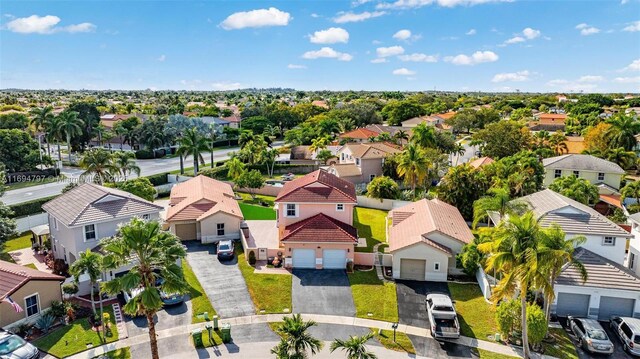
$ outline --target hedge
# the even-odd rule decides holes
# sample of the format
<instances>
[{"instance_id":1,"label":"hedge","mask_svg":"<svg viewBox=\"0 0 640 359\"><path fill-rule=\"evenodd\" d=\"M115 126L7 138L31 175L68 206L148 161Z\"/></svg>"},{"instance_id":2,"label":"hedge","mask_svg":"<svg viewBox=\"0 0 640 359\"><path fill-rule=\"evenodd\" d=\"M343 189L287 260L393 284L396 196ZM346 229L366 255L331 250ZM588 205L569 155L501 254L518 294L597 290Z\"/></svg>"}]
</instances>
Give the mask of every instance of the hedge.
<instances>
[{"instance_id":1,"label":"hedge","mask_svg":"<svg viewBox=\"0 0 640 359\"><path fill-rule=\"evenodd\" d=\"M168 183L168 178L169 172L164 172L166 173L161 173L153 175L147 176L146 177L151 183L154 186L158 186L163 185Z\"/></svg>"},{"instance_id":2,"label":"hedge","mask_svg":"<svg viewBox=\"0 0 640 359\"><path fill-rule=\"evenodd\" d=\"M10 173L6 174L6 183L8 184L16 182L29 182L38 180L42 180L51 177L56 177L60 174L60 170L57 168L48 168L48 169L32 171L22 172L18 172Z\"/></svg>"},{"instance_id":3,"label":"hedge","mask_svg":"<svg viewBox=\"0 0 640 359\"><path fill-rule=\"evenodd\" d=\"M226 180L228 176L228 169L224 166L219 166L221 167L212 168L208 168L200 171L199 174L201 174L208 177L221 180Z\"/></svg>"},{"instance_id":4,"label":"hedge","mask_svg":"<svg viewBox=\"0 0 640 359\"><path fill-rule=\"evenodd\" d=\"M36 214L43 212L42 207L43 204L53 199L58 196L52 196L50 197L42 198L9 206L12 211L14 212L11 218L16 218Z\"/></svg>"},{"instance_id":5,"label":"hedge","mask_svg":"<svg viewBox=\"0 0 640 359\"><path fill-rule=\"evenodd\" d=\"M154 157L154 153L150 150L146 149L142 149L137 151L136 150L135 155L136 159L153 159Z\"/></svg>"}]
</instances>

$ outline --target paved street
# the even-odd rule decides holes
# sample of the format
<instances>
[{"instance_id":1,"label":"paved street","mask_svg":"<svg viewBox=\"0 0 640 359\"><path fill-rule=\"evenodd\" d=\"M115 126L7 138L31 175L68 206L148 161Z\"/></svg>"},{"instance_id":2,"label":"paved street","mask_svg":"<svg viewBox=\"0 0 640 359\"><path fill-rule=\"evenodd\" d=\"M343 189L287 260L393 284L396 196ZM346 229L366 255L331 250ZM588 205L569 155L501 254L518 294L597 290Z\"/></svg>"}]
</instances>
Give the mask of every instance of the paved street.
<instances>
[{"instance_id":1,"label":"paved street","mask_svg":"<svg viewBox=\"0 0 640 359\"><path fill-rule=\"evenodd\" d=\"M302 269L295 269L293 272L292 285L292 299L293 311L297 313L307 313L350 316L355 316L356 311L348 279L344 270L324 270Z\"/></svg>"}]
</instances>

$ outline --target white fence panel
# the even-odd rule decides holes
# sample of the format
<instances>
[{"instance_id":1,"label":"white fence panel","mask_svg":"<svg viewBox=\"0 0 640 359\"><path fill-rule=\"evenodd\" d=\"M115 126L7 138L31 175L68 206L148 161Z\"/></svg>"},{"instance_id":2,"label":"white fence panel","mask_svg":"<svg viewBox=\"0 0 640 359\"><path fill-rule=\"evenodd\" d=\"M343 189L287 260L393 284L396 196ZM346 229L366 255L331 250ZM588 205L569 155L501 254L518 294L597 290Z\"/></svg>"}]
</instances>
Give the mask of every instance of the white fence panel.
<instances>
[{"instance_id":1,"label":"white fence panel","mask_svg":"<svg viewBox=\"0 0 640 359\"><path fill-rule=\"evenodd\" d=\"M486 300L490 300L492 293L492 285L495 285L495 279L492 277L486 274L482 267L479 267L476 273L476 278L483 294Z\"/></svg>"},{"instance_id":2,"label":"white fence panel","mask_svg":"<svg viewBox=\"0 0 640 359\"><path fill-rule=\"evenodd\" d=\"M361 207L385 210L389 211L395 208L401 207L408 204L412 202L406 201L387 199L381 199L383 200L368 197L364 196L357 196L357 204Z\"/></svg>"},{"instance_id":3,"label":"white fence panel","mask_svg":"<svg viewBox=\"0 0 640 359\"><path fill-rule=\"evenodd\" d=\"M24 217L16 218L16 232L21 233L27 231L31 228L39 225L48 224L48 216L46 212L42 212L37 214Z\"/></svg>"}]
</instances>

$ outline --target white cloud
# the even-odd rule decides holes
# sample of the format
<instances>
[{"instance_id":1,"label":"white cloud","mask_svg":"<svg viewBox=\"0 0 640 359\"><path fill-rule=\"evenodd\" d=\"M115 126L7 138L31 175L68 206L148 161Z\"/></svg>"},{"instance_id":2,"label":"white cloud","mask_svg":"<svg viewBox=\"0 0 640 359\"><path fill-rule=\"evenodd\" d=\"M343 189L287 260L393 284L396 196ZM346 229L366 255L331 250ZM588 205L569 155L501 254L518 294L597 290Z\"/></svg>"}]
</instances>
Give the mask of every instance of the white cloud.
<instances>
[{"instance_id":1,"label":"white cloud","mask_svg":"<svg viewBox=\"0 0 640 359\"><path fill-rule=\"evenodd\" d=\"M15 18L6 24L7 29L13 32L25 34L37 33L38 34L52 34L58 32L79 33L95 31L96 27L94 24L87 22L60 27L55 26L62 20L59 17L51 15L42 16L32 15L24 18Z\"/></svg>"},{"instance_id":2,"label":"white cloud","mask_svg":"<svg viewBox=\"0 0 640 359\"><path fill-rule=\"evenodd\" d=\"M593 83L600 82L604 81L604 77L600 76L592 75L584 75L586 76L581 76L578 80L578 82L583 83Z\"/></svg>"},{"instance_id":3,"label":"white cloud","mask_svg":"<svg viewBox=\"0 0 640 359\"><path fill-rule=\"evenodd\" d=\"M468 35L475 35L477 33L476 29L471 29L464 34Z\"/></svg>"},{"instance_id":4,"label":"white cloud","mask_svg":"<svg viewBox=\"0 0 640 359\"><path fill-rule=\"evenodd\" d=\"M522 42L526 41L523 37L519 36L516 36L512 38L505 41L505 44L513 44Z\"/></svg>"},{"instance_id":5,"label":"white cloud","mask_svg":"<svg viewBox=\"0 0 640 359\"><path fill-rule=\"evenodd\" d=\"M520 71L512 73L499 73L493 76L492 82L498 83L501 82L520 82L529 80L530 73L527 69L523 71Z\"/></svg>"},{"instance_id":6,"label":"white cloud","mask_svg":"<svg viewBox=\"0 0 640 359\"><path fill-rule=\"evenodd\" d=\"M164 62L166 60L166 56L163 54L159 56L156 60L160 62Z\"/></svg>"},{"instance_id":7,"label":"white cloud","mask_svg":"<svg viewBox=\"0 0 640 359\"><path fill-rule=\"evenodd\" d=\"M429 55L421 53L414 53L412 54L402 55L398 57L401 61L408 62L425 62L434 63L438 61L438 55Z\"/></svg>"},{"instance_id":8,"label":"white cloud","mask_svg":"<svg viewBox=\"0 0 640 359\"><path fill-rule=\"evenodd\" d=\"M383 2L376 5L376 9L413 9L435 4L444 7L467 6L471 6L479 4L497 2L509 2L513 0L396 0L395 2L387 3Z\"/></svg>"},{"instance_id":9,"label":"white cloud","mask_svg":"<svg viewBox=\"0 0 640 359\"><path fill-rule=\"evenodd\" d=\"M393 46L389 47L380 47L376 49L376 53L378 57L386 57L400 55L404 53L404 48L401 46Z\"/></svg>"},{"instance_id":10,"label":"white cloud","mask_svg":"<svg viewBox=\"0 0 640 359\"><path fill-rule=\"evenodd\" d=\"M627 4L629 1L630 0L621 0L620 4L623 5Z\"/></svg>"},{"instance_id":11,"label":"white cloud","mask_svg":"<svg viewBox=\"0 0 640 359\"><path fill-rule=\"evenodd\" d=\"M541 35L541 31L533 29L528 27L523 30L522 33L524 36L526 38L530 40L534 39L540 36Z\"/></svg>"},{"instance_id":12,"label":"white cloud","mask_svg":"<svg viewBox=\"0 0 640 359\"><path fill-rule=\"evenodd\" d=\"M256 28L272 26L286 26L292 19L291 15L274 7L270 7L269 9L260 9L243 12L237 12L230 15L219 25L226 30L232 30L248 28Z\"/></svg>"},{"instance_id":13,"label":"white cloud","mask_svg":"<svg viewBox=\"0 0 640 359\"><path fill-rule=\"evenodd\" d=\"M242 86L240 83L236 82L216 82L211 84L211 86L214 90L219 91L227 91L240 89Z\"/></svg>"},{"instance_id":14,"label":"white cloud","mask_svg":"<svg viewBox=\"0 0 640 359\"><path fill-rule=\"evenodd\" d=\"M382 16L387 13L383 11L378 11L370 12L366 11L361 13L345 12L339 12L333 20L336 23L340 23L359 22L378 17Z\"/></svg>"},{"instance_id":15,"label":"white cloud","mask_svg":"<svg viewBox=\"0 0 640 359\"><path fill-rule=\"evenodd\" d=\"M553 87L557 90L565 92L570 91L587 91L587 92L596 90L598 86L596 83L575 81L571 81L564 79L555 79L547 82L547 86Z\"/></svg>"},{"instance_id":16,"label":"white cloud","mask_svg":"<svg viewBox=\"0 0 640 359\"><path fill-rule=\"evenodd\" d=\"M640 76L636 77L618 77L613 80L614 82L619 83L626 83L624 84L633 83L640 83Z\"/></svg>"},{"instance_id":17,"label":"white cloud","mask_svg":"<svg viewBox=\"0 0 640 359\"><path fill-rule=\"evenodd\" d=\"M305 69L308 67L304 65L292 64L288 64L287 68L290 69Z\"/></svg>"},{"instance_id":18,"label":"white cloud","mask_svg":"<svg viewBox=\"0 0 640 359\"><path fill-rule=\"evenodd\" d=\"M320 15L316 13L312 13L310 16L313 18L319 18L320 16Z\"/></svg>"},{"instance_id":19,"label":"white cloud","mask_svg":"<svg viewBox=\"0 0 640 359\"><path fill-rule=\"evenodd\" d=\"M640 71L640 58L635 60L630 64L621 70L624 71Z\"/></svg>"},{"instance_id":20,"label":"white cloud","mask_svg":"<svg viewBox=\"0 0 640 359\"><path fill-rule=\"evenodd\" d=\"M376 64L381 63L385 63L390 62L385 58L376 58L374 59L373 59L369 62Z\"/></svg>"},{"instance_id":21,"label":"white cloud","mask_svg":"<svg viewBox=\"0 0 640 359\"><path fill-rule=\"evenodd\" d=\"M624 28L623 31L630 32L636 32L640 31L640 21L637 21L633 22Z\"/></svg>"},{"instance_id":22,"label":"white cloud","mask_svg":"<svg viewBox=\"0 0 640 359\"><path fill-rule=\"evenodd\" d=\"M504 46L523 42L536 39L541 36L541 31L528 27L524 29L523 28L522 32L516 34L511 38L507 40L500 46Z\"/></svg>"},{"instance_id":23,"label":"white cloud","mask_svg":"<svg viewBox=\"0 0 640 359\"><path fill-rule=\"evenodd\" d=\"M322 47L321 49L314 51L310 51L306 52L301 56L305 59L331 58L334 58L340 61L351 61L353 58L353 56L347 53L342 53L337 51L330 47Z\"/></svg>"},{"instance_id":24,"label":"white cloud","mask_svg":"<svg viewBox=\"0 0 640 359\"><path fill-rule=\"evenodd\" d=\"M578 30L580 30L580 34L584 36L586 36L599 33L600 29L597 28L589 25L585 23L580 23L582 24L578 24L575 28Z\"/></svg>"},{"instance_id":25,"label":"white cloud","mask_svg":"<svg viewBox=\"0 0 640 359\"><path fill-rule=\"evenodd\" d=\"M392 74L395 75L409 76L417 74L415 73L417 72L408 69L406 68L400 68L392 71Z\"/></svg>"},{"instance_id":26,"label":"white cloud","mask_svg":"<svg viewBox=\"0 0 640 359\"><path fill-rule=\"evenodd\" d=\"M404 29L396 32L393 36L394 39L401 40L406 40L410 38L412 34L410 30Z\"/></svg>"},{"instance_id":27,"label":"white cloud","mask_svg":"<svg viewBox=\"0 0 640 359\"><path fill-rule=\"evenodd\" d=\"M491 62L495 62L499 59L498 55L491 51L475 51L471 56L460 54L455 56L451 56L445 57L445 61L453 63L455 65L473 65L481 63Z\"/></svg>"},{"instance_id":28,"label":"white cloud","mask_svg":"<svg viewBox=\"0 0 640 359\"><path fill-rule=\"evenodd\" d=\"M347 43L349 39L349 33L345 29L336 27L332 27L325 30L317 31L312 35L309 36L311 43L324 44Z\"/></svg>"}]
</instances>

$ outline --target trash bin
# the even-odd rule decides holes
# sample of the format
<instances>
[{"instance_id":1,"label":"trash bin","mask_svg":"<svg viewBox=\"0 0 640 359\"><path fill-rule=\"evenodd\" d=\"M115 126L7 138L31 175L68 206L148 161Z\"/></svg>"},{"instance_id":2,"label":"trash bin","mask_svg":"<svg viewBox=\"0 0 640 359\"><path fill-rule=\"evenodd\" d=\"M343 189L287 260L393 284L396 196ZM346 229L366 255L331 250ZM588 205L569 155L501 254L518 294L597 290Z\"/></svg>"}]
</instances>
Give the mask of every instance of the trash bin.
<instances>
[{"instance_id":1,"label":"trash bin","mask_svg":"<svg viewBox=\"0 0 640 359\"><path fill-rule=\"evenodd\" d=\"M232 342L231 331L231 325L228 323L223 323L221 327L221 338L224 344L225 343L230 343Z\"/></svg>"},{"instance_id":2,"label":"trash bin","mask_svg":"<svg viewBox=\"0 0 640 359\"><path fill-rule=\"evenodd\" d=\"M217 342L216 344L212 334L213 328L214 327L210 324L205 324L205 328L208 332L208 336L210 345L217 345Z\"/></svg>"},{"instance_id":3,"label":"trash bin","mask_svg":"<svg viewBox=\"0 0 640 359\"><path fill-rule=\"evenodd\" d=\"M191 332L193 341L195 347L203 347L202 335L202 331L201 329L197 329Z\"/></svg>"}]
</instances>

